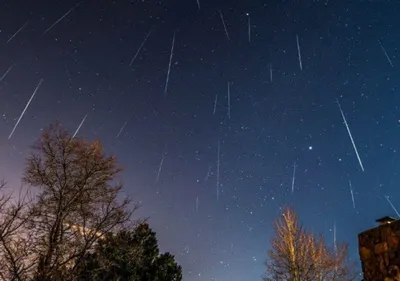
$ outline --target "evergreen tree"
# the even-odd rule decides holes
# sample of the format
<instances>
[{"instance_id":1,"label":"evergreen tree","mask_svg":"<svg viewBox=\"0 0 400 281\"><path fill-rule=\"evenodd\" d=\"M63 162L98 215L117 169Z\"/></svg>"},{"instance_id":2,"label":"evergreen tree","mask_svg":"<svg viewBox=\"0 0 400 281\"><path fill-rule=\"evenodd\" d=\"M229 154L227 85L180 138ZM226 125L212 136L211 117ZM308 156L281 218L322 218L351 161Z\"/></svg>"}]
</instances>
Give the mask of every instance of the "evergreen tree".
<instances>
[{"instance_id":1,"label":"evergreen tree","mask_svg":"<svg viewBox=\"0 0 400 281\"><path fill-rule=\"evenodd\" d=\"M132 230L124 230L120 231L115 234L108 234L98 242L92 253L87 254L79 269L79 281L88 280L98 281L102 280L121 281L135 280L146 281L180 281L182 277L181 267L176 262L173 256L168 253L160 254L155 232L152 231L147 223L140 223Z\"/></svg>"}]
</instances>

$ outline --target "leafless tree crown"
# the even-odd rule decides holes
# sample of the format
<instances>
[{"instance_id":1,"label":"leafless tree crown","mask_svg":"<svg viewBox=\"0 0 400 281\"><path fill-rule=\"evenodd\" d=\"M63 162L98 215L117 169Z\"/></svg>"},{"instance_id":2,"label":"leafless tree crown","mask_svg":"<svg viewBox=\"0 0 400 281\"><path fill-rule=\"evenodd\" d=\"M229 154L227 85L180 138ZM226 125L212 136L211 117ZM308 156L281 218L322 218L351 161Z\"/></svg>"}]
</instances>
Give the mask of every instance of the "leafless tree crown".
<instances>
[{"instance_id":1,"label":"leafless tree crown","mask_svg":"<svg viewBox=\"0 0 400 281\"><path fill-rule=\"evenodd\" d=\"M275 223L275 236L271 241L271 248L268 252L268 258L266 262L266 274L265 281L354 281L356 276L353 265L349 264L347 260L347 245L342 245L335 250L331 250L326 244L322 236L316 237L311 233L307 232L299 222L297 215L292 209L287 208L279 219Z\"/></svg>"},{"instance_id":2,"label":"leafless tree crown","mask_svg":"<svg viewBox=\"0 0 400 281\"><path fill-rule=\"evenodd\" d=\"M131 199L117 200L123 185L115 183L121 171L113 157L106 156L98 142L89 142L79 139L72 138L61 125L57 124L47 129L33 147L33 153L28 157L23 179L24 183L38 189L38 194L35 200L28 200L24 197L12 203L11 195L3 195L0 199L0 256L6 261L6 265L0 269L0 279L5 280L73 280L74 269L82 258L104 234L114 231L130 222L132 213L138 206L132 204Z\"/></svg>"}]
</instances>

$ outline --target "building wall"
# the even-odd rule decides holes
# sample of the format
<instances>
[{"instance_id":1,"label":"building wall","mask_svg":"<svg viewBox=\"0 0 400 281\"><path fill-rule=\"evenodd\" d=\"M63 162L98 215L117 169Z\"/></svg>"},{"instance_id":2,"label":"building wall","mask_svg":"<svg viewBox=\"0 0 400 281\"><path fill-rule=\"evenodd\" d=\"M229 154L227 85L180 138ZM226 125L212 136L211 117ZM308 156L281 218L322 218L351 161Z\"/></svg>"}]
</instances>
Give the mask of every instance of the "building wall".
<instances>
[{"instance_id":1,"label":"building wall","mask_svg":"<svg viewBox=\"0 0 400 281\"><path fill-rule=\"evenodd\" d=\"M364 276L364 281L400 281L400 275L399 271L400 265L400 220L398 220L360 233L358 237L359 243L359 253L362 265L362 268Z\"/></svg>"}]
</instances>

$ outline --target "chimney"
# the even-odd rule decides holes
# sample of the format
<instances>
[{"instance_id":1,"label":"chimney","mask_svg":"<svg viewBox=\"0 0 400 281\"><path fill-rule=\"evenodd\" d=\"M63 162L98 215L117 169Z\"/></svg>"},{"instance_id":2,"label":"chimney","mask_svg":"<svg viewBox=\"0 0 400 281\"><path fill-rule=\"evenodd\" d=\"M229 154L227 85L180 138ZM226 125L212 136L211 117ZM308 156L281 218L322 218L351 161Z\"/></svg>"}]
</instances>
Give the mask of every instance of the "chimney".
<instances>
[{"instance_id":1,"label":"chimney","mask_svg":"<svg viewBox=\"0 0 400 281\"><path fill-rule=\"evenodd\" d=\"M394 221L396 221L396 219L392 217L388 216L387 216L380 218L375 221L380 224L378 225L380 226L392 223Z\"/></svg>"}]
</instances>

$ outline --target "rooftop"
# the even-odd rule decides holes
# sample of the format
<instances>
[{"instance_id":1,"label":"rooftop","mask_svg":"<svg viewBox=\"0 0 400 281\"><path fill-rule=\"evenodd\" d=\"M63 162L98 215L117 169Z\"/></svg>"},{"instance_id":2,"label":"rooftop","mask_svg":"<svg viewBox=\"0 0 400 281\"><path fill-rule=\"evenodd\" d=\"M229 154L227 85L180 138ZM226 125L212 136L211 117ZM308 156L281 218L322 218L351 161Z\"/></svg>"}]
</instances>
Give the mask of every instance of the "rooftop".
<instances>
[{"instance_id":1,"label":"rooftop","mask_svg":"<svg viewBox=\"0 0 400 281\"><path fill-rule=\"evenodd\" d=\"M381 224L390 223L394 221L396 221L396 219L392 217L388 216L384 216L384 217L378 219L375 221Z\"/></svg>"}]
</instances>

